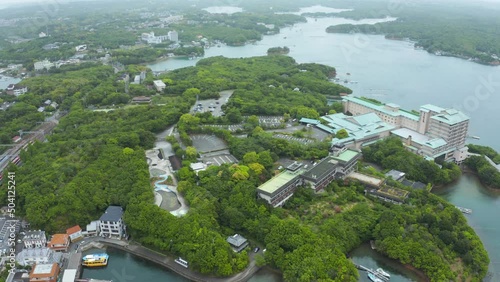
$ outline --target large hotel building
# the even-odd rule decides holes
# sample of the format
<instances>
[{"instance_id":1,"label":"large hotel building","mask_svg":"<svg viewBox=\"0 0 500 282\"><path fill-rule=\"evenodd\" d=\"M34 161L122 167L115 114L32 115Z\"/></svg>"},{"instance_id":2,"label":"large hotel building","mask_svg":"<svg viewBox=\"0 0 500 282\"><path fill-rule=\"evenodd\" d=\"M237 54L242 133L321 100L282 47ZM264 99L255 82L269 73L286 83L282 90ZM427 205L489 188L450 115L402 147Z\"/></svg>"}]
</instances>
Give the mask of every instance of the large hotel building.
<instances>
[{"instance_id":1,"label":"large hotel building","mask_svg":"<svg viewBox=\"0 0 500 282\"><path fill-rule=\"evenodd\" d=\"M340 144L355 148L370 144L381 138L391 135L400 136L407 148L418 154L433 160L441 156L447 161L454 161L460 164L467 156L467 147L465 147L469 122L469 117L457 110L443 108L429 104L421 106L419 111L407 111L392 103L384 104L364 98L359 98L351 95L343 98L343 103L345 114L337 114L321 117L328 123L322 127L328 127L330 132L334 133L343 128L348 131L349 137L345 139L333 139L333 145Z\"/></svg>"},{"instance_id":2,"label":"large hotel building","mask_svg":"<svg viewBox=\"0 0 500 282\"><path fill-rule=\"evenodd\" d=\"M445 160L460 163L467 157L467 149L465 146L465 141L469 124L469 117L463 113L454 109L446 109L436 106L427 104L420 107L420 111L408 111L402 110L397 104L381 104L364 98L360 98L352 96L345 96L342 102L346 113L356 116L374 113L383 123L388 124L395 128L389 131L391 135L395 135L404 140L407 147L416 153L424 156L429 159L433 159L443 156Z\"/></svg>"}]
</instances>

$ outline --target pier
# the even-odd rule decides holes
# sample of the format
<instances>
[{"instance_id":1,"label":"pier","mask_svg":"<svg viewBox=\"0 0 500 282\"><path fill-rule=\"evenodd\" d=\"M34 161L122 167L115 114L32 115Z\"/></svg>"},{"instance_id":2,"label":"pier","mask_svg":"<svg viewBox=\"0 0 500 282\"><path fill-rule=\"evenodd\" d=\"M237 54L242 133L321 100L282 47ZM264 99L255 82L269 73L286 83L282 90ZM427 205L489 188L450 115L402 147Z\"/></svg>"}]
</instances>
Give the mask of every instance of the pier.
<instances>
[{"instance_id":1,"label":"pier","mask_svg":"<svg viewBox=\"0 0 500 282\"><path fill-rule=\"evenodd\" d=\"M366 267L361 265L355 264L356 268L360 269L358 270L366 271L374 275L378 278L384 281L389 281L389 278L379 273L378 272Z\"/></svg>"}]
</instances>

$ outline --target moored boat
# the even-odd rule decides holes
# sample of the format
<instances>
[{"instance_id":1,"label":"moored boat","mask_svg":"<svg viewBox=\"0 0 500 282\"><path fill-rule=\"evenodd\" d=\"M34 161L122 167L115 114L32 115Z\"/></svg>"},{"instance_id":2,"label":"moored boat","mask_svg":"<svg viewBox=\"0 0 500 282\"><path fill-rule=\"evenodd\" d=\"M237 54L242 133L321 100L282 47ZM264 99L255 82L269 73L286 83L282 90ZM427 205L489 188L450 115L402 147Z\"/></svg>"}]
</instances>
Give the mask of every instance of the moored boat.
<instances>
[{"instance_id":1,"label":"moored boat","mask_svg":"<svg viewBox=\"0 0 500 282\"><path fill-rule=\"evenodd\" d=\"M91 254L84 256L82 260L83 260L82 265L88 267L99 267L108 265L109 255L105 253L101 253L99 254Z\"/></svg>"},{"instance_id":2,"label":"moored boat","mask_svg":"<svg viewBox=\"0 0 500 282\"><path fill-rule=\"evenodd\" d=\"M385 277L390 278L390 274L386 272L381 268L377 268L379 269L376 269L376 272L381 275Z\"/></svg>"},{"instance_id":3,"label":"moored boat","mask_svg":"<svg viewBox=\"0 0 500 282\"><path fill-rule=\"evenodd\" d=\"M368 273L368 277L371 281L376 282L382 282L384 281L378 278L373 274L372 273Z\"/></svg>"}]
</instances>

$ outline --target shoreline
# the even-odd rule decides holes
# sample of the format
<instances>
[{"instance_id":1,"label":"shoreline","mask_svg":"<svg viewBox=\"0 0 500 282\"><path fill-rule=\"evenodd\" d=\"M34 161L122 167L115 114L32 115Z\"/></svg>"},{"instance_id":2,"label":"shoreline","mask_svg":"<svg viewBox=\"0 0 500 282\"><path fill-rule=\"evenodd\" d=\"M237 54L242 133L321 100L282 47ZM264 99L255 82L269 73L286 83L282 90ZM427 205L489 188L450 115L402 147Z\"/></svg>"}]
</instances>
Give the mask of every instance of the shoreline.
<instances>
[{"instance_id":1,"label":"shoreline","mask_svg":"<svg viewBox=\"0 0 500 282\"><path fill-rule=\"evenodd\" d=\"M354 34L375 35L379 35L384 37L385 39L395 41L399 41L413 43L415 49L423 50L432 55L440 57L449 57L456 58L475 63L486 66L495 67L500 66L500 60L492 61L490 62L478 60L474 60L474 57L470 57L461 55L446 51L441 50L433 52L428 49L418 45L418 41L416 41L408 37L392 37L387 34L381 33L366 33L353 30L349 32L337 31L329 32L328 29L330 27L334 27L335 25L325 28L326 33L339 34Z\"/></svg>"},{"instance_id":2,"label":"shoreline","mask_svg":"<svg viewBox=\"0 0 500 282\"><path fill-rule=\"evenodd\" d=\"M426 282L430 281L429 277L421 270L409 264L404 264L399 261L399 260L391 258L385 254L381 252L376 249L372 249L369 241L366 241L357 246L352 250L346 254L346 255L352 263L354 263L351 258L351 254L353 250L363 246L365 245L368 249L383 257L385 259L394 263L398 264L402 267L410 271L414 274L421 279L424 279L421 281L426 281Z\"/></svg>"},{"instance_id":3,"label":"shoreline","mask_svg":"<svg viewBox=\"0 0 500 282\"><path fill-rule=\"evenodd\" d=\"M258 267L256 266L251 254L250 255L250 263L243 271L228 277L217 277L204 275L197 272L195 272L176 263L172 257L159 252L137 244L120 245L120 244L110 242L101 240L94 241L101 243L107 247L114 248L144 259L165 268L174 273L192 281L199 282L242 282L247 281L257 273L262 267Z\"/></svg>"}]
</instances>

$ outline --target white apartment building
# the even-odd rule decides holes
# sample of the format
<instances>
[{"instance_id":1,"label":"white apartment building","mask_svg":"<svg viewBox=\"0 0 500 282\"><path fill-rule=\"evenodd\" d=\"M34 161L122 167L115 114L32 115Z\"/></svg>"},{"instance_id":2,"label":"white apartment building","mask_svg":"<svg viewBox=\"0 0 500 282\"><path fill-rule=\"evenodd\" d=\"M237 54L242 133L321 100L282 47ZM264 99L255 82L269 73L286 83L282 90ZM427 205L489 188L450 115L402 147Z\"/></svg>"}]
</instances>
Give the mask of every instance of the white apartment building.
<instances>
[{"instance_id":1,"label":"white apartment building","mask_svg":"<svg viewBox=\"0 0 500 282\"><path fill-rule=\"evenodd\" d=\"M155 87L158 92L162 92L165 89L166 85L162 80L157 80L153 81Z\"/></svg>"},{"instance_id":2,"label":"white apartment building","mask_svg":"<svg viewBox=\"0 0 500 282\"><path fill-rule=\"evenodd\" d=\"M124 223L122 218L123 214L123 209L119 206L109 206L105 212L100 218L99 222L100 230L99 235L108 238L117 238L119 239L126 236L126 227Z\"/></svg>"},{"instance_id":3,"label":"white apartment building","mask_svg":"<svg viewBox=\"0 0 500 282\"><path fill-rule=\"evenodd\" d=\"M55 64L51 62L46 59L45 60L36 62L34 63L34 67L35 71L39 71L44 69L48 69L47 70L55 66Z\"/></svg>"},{"instance_id":4,"label":"white apartment building","mask_svg":"<svg viewBox=\"0 0 500 282\"><path fill-rule=\"evenodd\" d=\"M179 41L178 37L178 33L174 30L175 31L169 31L167 35L168 36L168 40L173 42L177 42Z\"/></svg>"}]
</instances>

